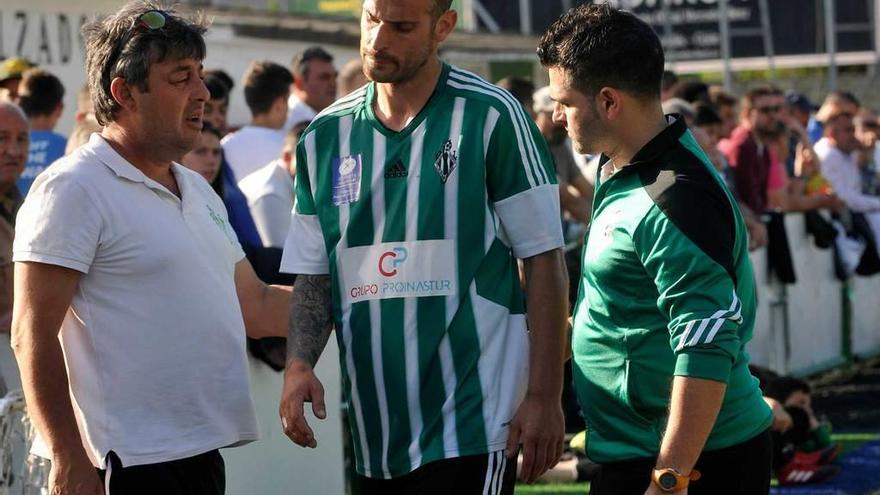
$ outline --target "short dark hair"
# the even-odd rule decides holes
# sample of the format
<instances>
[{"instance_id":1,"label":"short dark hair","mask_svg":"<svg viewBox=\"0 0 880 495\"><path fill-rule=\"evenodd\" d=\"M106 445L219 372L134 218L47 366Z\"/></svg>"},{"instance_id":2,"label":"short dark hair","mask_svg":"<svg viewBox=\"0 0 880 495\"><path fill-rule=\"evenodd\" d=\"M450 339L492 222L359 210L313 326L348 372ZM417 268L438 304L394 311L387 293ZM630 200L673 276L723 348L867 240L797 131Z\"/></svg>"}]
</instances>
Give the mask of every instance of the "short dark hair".
<instances>
[{"instance_id":1,"label":"short dark hair","mask_svg":"<svg viewBox=\"0 0 880 495\"><path fill-rule=\"evenodd\" d=\"M225 71L221 69L210 69L204 71L204 77L213 77L218 79L224 83L229 91L231 92L235 85L234 81L230 75Z\"/></svg>"},{"instance_id":2,"label":"short dark hair","mask_svg":"<svg viewBox=\"0 0 880 495\"><path fill-rule=\"evenodd\" d=\"M293 76L288 69L278 64L268 61L254 61L246 72L243 79L244 92L246 103L253 115L259 115L268 112L272 105L277 99L289 94L290 85L293 81Z\"/></svg>"},{"instance_id":3,"label":"short dark hair","mask_svg":"<svg viewBox=\"0 0 880 495\"><path fill-rule=\"evenodd\" d=\"M711 105L703 103L698 103L694 107L695 113L693 121L693 125L698 126L718 124L722 124L724 122L715 108Z\"/></svg>"},{"instance_id":4,"label":"short dark hair","mask_svg":"<svg viewBox=\"0 0 880 495\"><path fill-rule=\"evenodd\" d=\"M432 11L432 16L434 20L438 19L439 17L451 8L452 0L433 0Z\"/></svg>"},{"instance_id":5,"label":"short dark hair","mask_svg":"<svg viewBox=\"0 0 880 495\"><path fill-rule=\"evenodd\" d=\"M778 96L783 97L784 93L780 88L770 85L762 85L749 89L742 98L741 103L742 108L740 109L744 112L753 109L757 99L767 96Z\"/></svg>"},{"instance_id":6,"label":"short dark hair","mask_svg":"<svg viewBox=\"0 0 880 495\"><path fill-rule=\"evenodd\" d=\"M663 50L659 38L650 26L631 13L613 8L607 4L591 5L583 4L571 9L554 22L541 38L537 50L540 61L545 67L562 69L567 73L571 87L589 96L594 96L603 86L610 86L643 98L659 99L665 60Z\"/></svg>"},{"instance_id":7,"label":"short dark hair","mask_svg":"<svg viewBox=\"0 0 880 495\"><path fill-rule=\"evenodd\" d=\"M332 63L334 59L332 55L320 46L312 46L294 56L291 62L291 72L294 78L301 79L308 79L310 62L314 60L320 60L328 63Z\"/></svg>"},{"instance_id":8,"label":"short dark hair","mask_svg":"<svg viewBox=\"0 0 880 495\"><path fill-rule=\"evenodd\" d=\"M709 89L710 98L712 103L716 108L727 107L732 107L736 106L738 102L737 97L732 94L727 92L719 86L711 86Z\"/></svg>"},{"instance_id":9,"label":"short dark hair","mask_svg":"<svg viewBox=\"0 0 880 495\"><path fill-rule=\"evenodd\" d=\"M204 18L185 19L177 15L175 11L151 0L135 0L125 5L115 13L83 27L86 50L87 76L98 122L103 125L114 120L121 107L114 99L110 91L111 82L117 77L124 78L128 84L136 86L142 91L148 91L148 78L151 65L170 59L189 59L204 60L206 49L203 36L206 30ZM165 15L165 25L159 29L141 29L137 27L137 20L143 13L158 9Z\"/></svg>"},{"instance_id":10,"label":"short dark hair","mask_svg":"<svg viewBox=\"0 0 880 495\"><path fill-rule=\"evenodd\" d=\"M522 105L527 109L531 109L533 105L533 95L536 89L534 83L526 78L518 77L505 77L497 82L496 85L506 90Z\"/></svg>"},{"instance_id":11,"label":"short dark hair","mask_svg":"<svg viewBox=\"0 0 880 495\"><path fill-rule=\"evenodd\" d=\"M695 103L699 102L706 103L710 103L711 101L709 90L709 86L701 81L692 80L681 83L675 91L675 96L691 103Z\"/></svg>"},{"instance_id":12,"label":"short dark hair","mask_svg":"<svg viewBox=\"0 0 880 495\"><path fill-rule=\"evenodd\" d=\"M210 100L228 100L229 94L229 88L222 79L221 77L214 75L206 76L205 75L204 82L210 94Z\"/></svg>"},{"instance_id":13,"label":"short dark hair","mask_svg":"<svg viewBox=\"0 0 880 495\"><path fill-rule=\"evenodd\" d=\"M805 381L789 376L782 376L768 382L764 390L764 395L783 403L795 392L799 391L809 395L811 392L811 386Z\"/></svg>"},{"instance_id":14,"label":"short dark hair","mask_svg":"<svg viewBox=\"0 0 880 495\"><path fill-rule=\"evenodd\" d=\"M210 124L206 122L204 122L201 133L208 133L216 136L219 141L223 137L219 129Z\"/></svg>"},{"instance_id":15,"label":"short dark hair","mask_svg":"<svg viewBox=\"0 0 880 495\"><path fill-rule=\"evenodd\" d=\"M51 115L63 101L65 89L59 78L42 69L33 68L25 71L19 84L19 106L29 118Z\"/></svg>"}]
</instances>

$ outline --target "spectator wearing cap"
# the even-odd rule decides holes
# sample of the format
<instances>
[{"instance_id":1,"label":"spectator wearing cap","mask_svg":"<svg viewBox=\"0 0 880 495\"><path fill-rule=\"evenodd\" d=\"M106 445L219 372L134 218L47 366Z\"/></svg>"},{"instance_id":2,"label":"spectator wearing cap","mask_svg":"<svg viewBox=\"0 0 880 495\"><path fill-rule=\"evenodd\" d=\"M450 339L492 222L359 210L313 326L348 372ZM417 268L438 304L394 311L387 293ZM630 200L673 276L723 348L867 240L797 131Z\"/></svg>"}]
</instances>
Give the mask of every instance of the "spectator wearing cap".
<instances>
[{"instance_id":1,"label":"spectator wearing cap","mask_svg":"<svg viewBox=\"0 0 880 495\"><path fill-rule=\"evenodd\" d=\"M291 69L294 78L288 103L288 112L284 130L289 131L297 124L304 121L311 121L317 114L336 100L337 88L337 72L333 64L334 59L332 55L319 46L313 46L296 55L292 60Z\"/></svg>"},{"instance_id":2,"label":"spectator wearing cap","mask_svg":"<svg viewBox=\"0 0 880 495\"><path fill-rule=\"evenodd\" d=\"M533 95L533 109L537 127L546 140L554 161L559 186L560 204L564 214L579 223L585 225L589 223L593 189L576 164L567 140L567 131L565 126L554 121L553 116L556 103L551 97L549 85L537 90Z\"/></svg>"},{"instance_id":3,"label":"spectator wearing cap","mask_svg":"<svg viewBox=\"0 0 880 495\"><path fill-rule=\"evenodd\" d=\"M804 94L793 91L789 91L785 93L786 107L787 112L791 121L795 122L805 129L809 126L810 121L813 114L818 108Z\"/></svg>"},{"instance_id":4,"label":"spectator wearing cap","mask_svg":"<svg viewBox=\"0 0 880 495\"><path fill-rule=\"evenodd\" d=\"M4 96L8 99L13 102L17 101L19 84L22 78L23 73L28 69L34 67L34 64L23 58L17 57L13 57L0 62L0 97Z\"/></svg>"},{"instance_id":5,"label":"spectator wearing cap","mask_svg":"<svg viewBox=\"0 0 880 495\"><path fill-rule=\"evenodd\" d=\"M18 182L18 187L22 194L27 195L31 185L36 177L57 159L64 156L67 140L64 136L53 131L64 110L63 100L65 88L57 77L42 69L33 68L25 71L19 85L18 104L28 117L30 129L30 147L27 165Z\"/></svg>"}]
</instances>

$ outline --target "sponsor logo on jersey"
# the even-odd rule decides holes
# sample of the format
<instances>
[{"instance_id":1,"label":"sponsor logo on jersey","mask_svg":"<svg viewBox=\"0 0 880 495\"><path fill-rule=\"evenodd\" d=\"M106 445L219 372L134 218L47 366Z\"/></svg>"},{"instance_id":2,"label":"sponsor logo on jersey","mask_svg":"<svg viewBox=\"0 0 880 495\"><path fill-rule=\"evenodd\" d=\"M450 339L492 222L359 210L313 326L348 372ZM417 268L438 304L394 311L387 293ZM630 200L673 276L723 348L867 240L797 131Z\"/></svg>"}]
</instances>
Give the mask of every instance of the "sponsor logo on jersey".
<instances>
[{"instance_id":1,"label":"sponsor logo on jersey","mask_svg":"<svg viewBox=\"0 0 880 495\"><path fill-rule=\"evenodd\" d=\"M406 297L448 296L457 293L457 270L454 240L429 240L381 244L343 249L337 253L337 261L342 283L342 291L344 302L349 304L367 300Z\"/></svg>"},{"instance_id":2,"label":"sponsor logo on jersey","mask_svg":"<svg viewBox=\"0 0 880 495\"><path fill-rule=\"evenodd\" d=\"M406 167L400 159L398 159L387 166L385 170L384 176L386 179L391 178L404 178L408 176L408 172Z\"/></svg>"},{"instance_id":3,"label":"sponsor logo on jersey","mask_svg":"<svg viewBox=\"0 0 880 495\"><path fill-rule=\"evenodd\" d=\"M435 159L434 166L440 176L442 183L445 183L456 167L458 158L457 151L457 147L453 147L452 140L447 140L439 151L435 155Z\"/></svg>"},{"instance_id":4,"label":"sponsor logo on jersey","mask_svg":"<svg viewBox=\"0 0 880 495\"><path fill-rule=\"evenodd\" d=\"M378 266L378 270L381 275L385 277L394 277L398 272L397 267L405 262L407 258L407 250L403 247L395 247L393 250L382 253L379 258Z\"/></svg>"}]
</instances>

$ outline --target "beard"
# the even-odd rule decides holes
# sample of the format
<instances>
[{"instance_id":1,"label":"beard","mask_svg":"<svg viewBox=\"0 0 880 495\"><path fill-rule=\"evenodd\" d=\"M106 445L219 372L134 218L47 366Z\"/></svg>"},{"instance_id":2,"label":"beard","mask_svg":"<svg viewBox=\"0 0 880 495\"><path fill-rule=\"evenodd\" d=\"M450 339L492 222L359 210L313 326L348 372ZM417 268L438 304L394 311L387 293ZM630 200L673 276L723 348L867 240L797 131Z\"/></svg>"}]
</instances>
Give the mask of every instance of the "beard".
<instances>
[{"instance_id":1,"label":"beard","mask_svg":"<svg viewBox=\"0 0 880 495\"><path fill-rule=\"evenodd\" d=\"M427 63L433 50L429 44L416 53L411 53L403 57L397 57L386 55L381 53L372 55L366 53L362 47L361 52L363 64L363 71L367 78L377 83L401 84L413 79ZM379 62L385 67L379 68Z\"/></svg>"}]
</instances>

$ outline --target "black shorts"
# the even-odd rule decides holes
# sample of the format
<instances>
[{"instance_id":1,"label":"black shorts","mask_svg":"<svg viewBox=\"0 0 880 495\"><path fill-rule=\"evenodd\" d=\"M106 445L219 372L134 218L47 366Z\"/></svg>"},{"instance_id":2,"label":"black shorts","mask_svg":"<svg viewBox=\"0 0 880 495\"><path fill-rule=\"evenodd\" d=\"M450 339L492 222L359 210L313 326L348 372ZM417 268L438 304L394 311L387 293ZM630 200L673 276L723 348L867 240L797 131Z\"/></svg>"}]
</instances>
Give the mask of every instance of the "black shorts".
<instances>
[{"instance_id":1,"label":"black shorts","mask_svg":"<svg viewBox=\"0 0 880 495\"><path fill-rule=\"evenodd\" d=\"M376 479L357 475L356 482L358 495L512 495L514 491L516 472L516 459L507 459L502 451L492 453L448 459L428 463L401 477L390 479Z\"/></svg>"},{"instance_id":2,"label":"black shorts","mask_svg":"<svg viewBox=\"0 0 880 495\"><path fill-rule=\"evenodd\" d=\"M223 495L225 491L225 467L223 459L218 450L213 450L193 457L160 463L123 467L117 455L112 451L108 454L106 470L97 470L105 488L106 495Z\"/></svg>"},{"instance_id":3,"label":"black shorts","mask_svg":"<svg viewBox=\"0 0 880 495\"><path fill-rule=\"evenodd\" d=\"M692 482L688 489L688 495L712 495L719 494L742 495L765 495L769 493L771 473L772 443L770 432L768 430L749 440L726 448L702 452L695 467L702 475L700 480ZM656 459L650 458L603 464L596 477L591 483L590 495L643 495L651 483L651 477Z\"/></svg>"}]
</instances>

